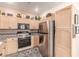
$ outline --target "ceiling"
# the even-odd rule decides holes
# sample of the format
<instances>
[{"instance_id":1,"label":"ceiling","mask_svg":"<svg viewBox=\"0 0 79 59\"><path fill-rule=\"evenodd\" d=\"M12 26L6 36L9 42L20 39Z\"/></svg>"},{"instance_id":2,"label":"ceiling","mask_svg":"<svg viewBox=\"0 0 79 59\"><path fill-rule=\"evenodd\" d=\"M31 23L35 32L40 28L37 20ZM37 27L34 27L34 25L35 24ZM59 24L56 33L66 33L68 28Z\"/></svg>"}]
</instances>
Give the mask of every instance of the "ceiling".
<instances>
[{"instance_id":1,"label":"ceiling","mask_svg":"<svg viewBox=\"0 0 79 59\"><path fill-rule=\"evenodd\" d=\"M63 4L63 2L0 2L0 6L5 7L16 9L22 10L26 12L30 13L34 15L40 15L49 10L56 7L57 6ZM35 8L37 7L39 11L37 12L35 12Z\"/></svg>"}]
</instances>

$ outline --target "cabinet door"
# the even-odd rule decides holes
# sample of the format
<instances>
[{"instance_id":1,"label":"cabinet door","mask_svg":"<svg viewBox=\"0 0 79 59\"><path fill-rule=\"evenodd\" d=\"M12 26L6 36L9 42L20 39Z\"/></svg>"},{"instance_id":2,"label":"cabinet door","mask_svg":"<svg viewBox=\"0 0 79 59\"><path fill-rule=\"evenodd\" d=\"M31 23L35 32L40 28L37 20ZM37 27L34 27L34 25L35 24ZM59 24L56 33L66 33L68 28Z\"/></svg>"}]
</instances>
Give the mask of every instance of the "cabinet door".
<instances>
[{"instance_id":1,"label":"cabinet door","mask_svg":"<svg viewBox=\"0 0 79 59\"><path fill-rule=\"evenodd\" d=\"M32 42L31 40L32 46L32 47L40 45L39 44L39 36L37 34L36 36L32 36Z\"/></svg>"},{"instance_id":2,"label":"cabinet door","mask_svg":"<svg viewBox=\"0 0 79 59\"><path fill-rule=\"evenodd\" d=\"M71 37L72 29L71 27L72 23L72 6L67 6L69 7L65 7L65 8L60 10L56 12L55 16L56 24L56 29L55 42L55 56L61 56L59 57L67 56L71 56L71 39L72 35Z\"/></svg>"},{"instance_id":3,"label":"cabinet door","mask_svg":"<svg viewBox=\"0 0 79 59\"><path fill-rule=\"evenodd\" d=\"M18 47L17 38L7 38L6 49L6 54L16 53L18 49Z\"/></svg>"},{"instance_id":4,"label":"cabinet door","mask_svg":"<svg viewBox=\"0 0 79 59\"><path fill-rule=\"evenodd\" d=\"M16 29L17 27L17 19L15 17L5 16L1 16L0 19L0 29Z\"/></svg>"},{"instance_id":5,"label":"cabinet door","mask_svg":"<svg viewBox=\"0 0 79 59\"><path fill-rule=\"evenodd\" d=\"M55 56L62 57L66 57L67 55L67 57L70 56L71 56L71 31L70 31L67 29L57 29L56 32L56 36L55 40L56 38L55 43Z\"/></svg>"},{"instance_id":6,"label":"cabinet door","mask_svg":"<svg viewBox=\"0 0 79 59\"><path fill-rule=\"evenodd\" d=\"M71 21L72 14L72 10L71 6L69 6L56 12L55 16L56 24L56 28L70 28L71 27L71 23L72 19Z\"/></svg>"},{"instance_id":7,"label":"cabinet door","mask_svg":"<svg viewBox=\"0 0 79 59\"><path fill-rule=\"evenodd\" d=\"M8 17L9 27L11 29L17 29L17 18L15 17L9 17L8 15L7 19Z\"/></svg>"},{"instance_id":8,"label":"cabinet door","mask_svg":"<svg viewBox=\"0 0 79 59\"><path fill-rule=\"evenodd\" d=\"M0 23L0 29L8 29L9 25L9 22L7 16L2 16L1 14Z\"/></svg>"}]
</instances>

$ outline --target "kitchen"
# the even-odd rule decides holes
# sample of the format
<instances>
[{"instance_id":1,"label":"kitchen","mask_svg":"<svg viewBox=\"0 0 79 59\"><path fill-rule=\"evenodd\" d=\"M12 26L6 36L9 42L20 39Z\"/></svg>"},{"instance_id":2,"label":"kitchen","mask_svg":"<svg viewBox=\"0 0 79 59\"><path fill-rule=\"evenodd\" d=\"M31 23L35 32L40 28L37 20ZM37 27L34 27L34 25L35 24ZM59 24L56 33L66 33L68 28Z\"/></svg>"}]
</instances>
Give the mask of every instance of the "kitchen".
<instances>
[{"instance_id":1,"label":"kitchen","mask_svg":"<svg viewBox=\"0 0 79 59\"><path fill-rule=\"evenodd\" d=\"M74 6L76 5L73 3L57 2L18 2L10 3L4 2L0 2L0 56L5 57L65 57L63 56L68 57L75 56L77 54L74 49L75 45L76 45L74 40L72 40L76 38L76 33L73 31L77 31L76 29L74 30L75 26L76 27L74 22L77 20L78 14L76 17L75 14L76 16L76 11L78 11ZM34 10L33 6L36 7ZM38 5L39 7L39 8L37 7ZM77 6L78 8L78 5ZM46 7L47 6L49 7Z\"/></svg>"}]
</instances>

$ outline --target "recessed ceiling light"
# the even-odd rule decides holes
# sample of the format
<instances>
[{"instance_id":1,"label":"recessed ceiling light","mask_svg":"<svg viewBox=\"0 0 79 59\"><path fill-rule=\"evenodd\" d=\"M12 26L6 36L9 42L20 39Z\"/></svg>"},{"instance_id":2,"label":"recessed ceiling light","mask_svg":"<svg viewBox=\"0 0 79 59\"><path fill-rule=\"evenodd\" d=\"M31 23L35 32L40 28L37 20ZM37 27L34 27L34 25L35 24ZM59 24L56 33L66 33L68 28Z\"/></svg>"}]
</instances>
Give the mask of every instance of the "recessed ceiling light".
<instances>
[{"instance_id":1,"label":"recessed ceiling light","mask_svg":"<svg viewBox=\"0 0 79 59\"><path fill-rule=\"evenodd\" d=\"M15 2L6 2L9 4L13 4Z\"/></svg>"},{"instance_id":2,"label":"recessed ceiling light","mask_svg":"<svg viewBox=\"0 0 79 59\"><path fill-rule=\"evenodd\" d=\"M35 10L35 12L38 12L38 7L36 7Z\"/></svg>"},{"instance_id":3,"label":"recessed ceiling light","mask_svg":"<svg viewBox=\"0 0 79 59\"><path fill-rule=\"evenodd\" d=\"M4 42L0 42L0 46L2 43Z\"/></svg>"}]
</instances>

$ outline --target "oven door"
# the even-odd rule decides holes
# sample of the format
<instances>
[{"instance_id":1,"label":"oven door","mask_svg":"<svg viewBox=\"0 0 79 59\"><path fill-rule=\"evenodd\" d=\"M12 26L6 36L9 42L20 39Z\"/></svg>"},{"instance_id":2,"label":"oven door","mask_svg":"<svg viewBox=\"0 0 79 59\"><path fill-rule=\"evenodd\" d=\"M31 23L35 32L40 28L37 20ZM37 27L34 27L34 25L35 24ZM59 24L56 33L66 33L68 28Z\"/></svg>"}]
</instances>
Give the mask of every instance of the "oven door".
<instances>
[{"instance_id":1,"label":"oven door","mask_svg":"<svg viewBox=\"0 0 79 59\"><path fill-rule=\"evenodd\" d=\"M26 47L31 46L31 37L28 37L24 38L18 38L18 49Z\"/></svg>"}]
</instances>

